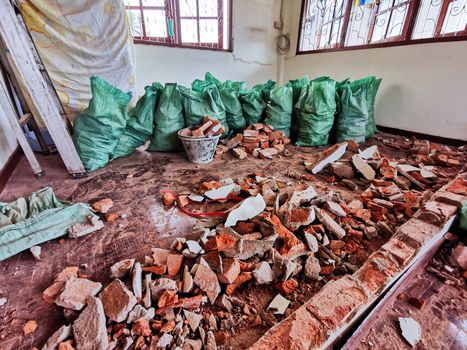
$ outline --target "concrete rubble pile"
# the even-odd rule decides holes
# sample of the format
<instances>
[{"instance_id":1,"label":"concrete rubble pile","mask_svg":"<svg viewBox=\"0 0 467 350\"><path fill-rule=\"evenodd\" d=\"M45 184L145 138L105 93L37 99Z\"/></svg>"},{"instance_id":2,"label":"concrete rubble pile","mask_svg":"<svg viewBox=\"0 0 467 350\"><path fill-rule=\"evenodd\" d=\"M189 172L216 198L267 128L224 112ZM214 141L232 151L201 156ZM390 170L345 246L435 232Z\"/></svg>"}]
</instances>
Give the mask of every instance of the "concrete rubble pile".
<instances>
[{"instance_id":1,"label":"concrete rubble pile","mask_svg":"<svg viewBox=\"0 0 467 350\"><path fill-rule=\"evenodd\" d=\"M51 337L43 349L102 349L171 349L175 350L214 349L226 343L235 333L235 327L272 326L268 316L236 296L240 290L266 285L276 290L267 310L276 323L290 314L288 310L297 297L296 291L306 282L344 280L341 276L353 274L366 260L371 253L391 237L401 224L406 223L416 213L418 219L445 222L458 208L441 202L426 202L433 194L428 190L423 191L417 182L429 188L432 182L425 182L420 163L405 162L402 171L412 175L399 177L400 165L381 156L376 148L346 153L347 143L334 146L312 164L305 164L307 170L315 174L332 171L333 176L355 183L356 189L366 186L350 200L339 192L330 190L321 194L303 181L289 182L259 174L253 174L238 180L227 179L204 182L192 193L177 194L163 191L162 201L165 206L179 205L180 209L199 204L203 207L215 201L235 200L240 202L225 212L220 223L195 227L189 238L176 238L170 249L153 248L151 257L147 256L143 262L130 259L117 262L110 268L111 282L105 286L81 276L75 267L66 268L44 292L44 301L62 306L67 323ZM255 125L243 132L249 137L258 137L263 133L268 136L268 150L273 131L266 132L267 126ZM436 168L428 168L426 172L437 173ZM420 170L410 169L406 165L418 166ZM190 213L204 214L199 208ZM465 262L465 249L459 254ZM233 149L244 141L244 133L242 139Z\"/></svg>"},{"instance_id":2,"label":"concrete rubble pile","mask_svg":"<svg viewBox=\"0 0 467 350\"><path fill-rule=\"evenodd\" d=\"M180 135L186 137L200 138L217 136L221 135L224 131L224 127L218 120L211 117L205 116L203 120L202 124L183 129L180 131Z\"/></svg>"},{"instance_id":3,"label":"concrete rubble pile","mask_svg":"<svg viewBox=\"0 0 467 350\"><path fill-rule=\"evenodd\" d=\"M234 156L240 159L244 159L250 154L257 158L266 159L271 159L279 154L286 153L285 145L290 144L290 139L286 137L282 131L275 131L273 127L267 124L257 123L249 126L240 133L237 134L228 140L226 140L217 146L216 153L217 156L226 153L230 150Z\"/></svg>"}]
</instances>

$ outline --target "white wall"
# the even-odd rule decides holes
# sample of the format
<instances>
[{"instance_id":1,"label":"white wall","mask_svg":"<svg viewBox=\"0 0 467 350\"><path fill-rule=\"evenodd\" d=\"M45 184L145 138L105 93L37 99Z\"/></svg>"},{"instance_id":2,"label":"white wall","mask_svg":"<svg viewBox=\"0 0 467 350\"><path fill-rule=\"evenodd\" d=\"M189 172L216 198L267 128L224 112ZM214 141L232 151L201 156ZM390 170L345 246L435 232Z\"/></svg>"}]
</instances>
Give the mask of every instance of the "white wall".
<instances>
[{"instance_id":1,"label":"white wall","mask_svg":"<svg viewBox=\"0 0 467 350\"><path fill-rule=\"evenodd\" d=\"M17 146L17 142L10 125L3 110L0 107L0 172L1 172L9 159L11 157ZM0 74L0 89L4 89L4 82L2 77Z\"/></svg>"},{"instance_id":2,"label":"white wall","mask_svg":"<svg viewBox=\"0 0 467 350\"><path fill-rule=\"evenodd\" d=\"M155 81L163 83L168 82L175 82L187 86L195 79L204 79L205 72L209 71L222 80L229 79L248 82L249 86L259 83L263 83L270 79L277 79L277 55L275 49L275 37L280 33L273 26L274 21L279 19L280 5L280 0L233 0L233 28L234 52L226 52L168 47L152 45L135 44L137 95L141 95L145 86Z\"/></svg>"},{"instance_id":3,"label":"white wall","mask_svg":"<svg viewBox=\"0 0 467 350\"><path fill-rule=\"evenodd\" d=\"M355 79L370 75L374 75L384 78L377 96L375 118L379 125L457 139L467 140L467 41L423 44L372 49L301 55L295 56L300 14L300 0L288 0L289 10L288 22L292 46L285 63L285 80L292 79L307 74L311 77L327 75L337 80L348 78Z\"/></svg>"}]
</instances>

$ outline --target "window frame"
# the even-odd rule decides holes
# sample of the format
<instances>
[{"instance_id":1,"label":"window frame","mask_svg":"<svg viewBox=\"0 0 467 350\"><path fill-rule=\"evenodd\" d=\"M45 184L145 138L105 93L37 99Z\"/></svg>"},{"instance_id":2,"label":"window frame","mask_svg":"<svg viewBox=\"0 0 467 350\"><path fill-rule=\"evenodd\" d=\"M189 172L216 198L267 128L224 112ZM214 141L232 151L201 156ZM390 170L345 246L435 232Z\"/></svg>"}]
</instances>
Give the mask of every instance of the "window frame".
<instances>
[{"instance_id":1,"label":"window frame","mask_svg":"<svg viewBox=\"0 0 467 350\"><path fill-rule=\"evenodd\" d=\"M296 55L313 54L329 52L347 51L409 45L417 44L443 42L462 41L467 41L467 28L463 31L459 31L456 35L440 34L442 30L443 24L450 4L456 0L444 0L440 12L433 37L429 38L411 39L421 2L421 0L409 0L400 2L409 2L409 7L403 25L402 33L398 36L386 38L376 42L371 42L372 33L374 26L374 21L380 12L376 11L372 16L372 27L368 29L367 44L363 44L350 46L345 46L354 0L348 0L346 6L342 30L339 42L334 47L311 50L300 50L302 36L303 22L303 18L307 6L308 0L302 0L296 50Z\"/></svg>"},{"instance_id":2,"label":"window frame","mask_svg":"<svg viewBox=\"0 0 467 350\"><path fill-rule=\"evenodd\" d=\"M136 44L152 45L181 48L228 52L233 52L233 0L227 0L228 16L228 29L227 48L222 48L223 43L224 25L224 18L217 16L201 16L199 13L199 0L196 0L197 8L196 16L181 16L179 4L180 0L166 0L165 6L151 6L143 5L141 0L139 0L139 6L125 5L125 10L140 10L143 36L137 37L132 35L133 41ZM218 23L218 42L214 44L212 43L182 43L180 31L182 19L196 19L198 24L198 42L200 38L199 25L200 20L207 19L216 19ZM146 29L144 23L144 10L152 10L163 9L166 11L166 29L169 34L169 27L167 19L167 14L169 14L173 21L174 38L172 42L170 36L164 37L150 37L146 36ZM218 9L224 10L223 0L217 0L218 5Z\"/></svg>"}]
</instances>

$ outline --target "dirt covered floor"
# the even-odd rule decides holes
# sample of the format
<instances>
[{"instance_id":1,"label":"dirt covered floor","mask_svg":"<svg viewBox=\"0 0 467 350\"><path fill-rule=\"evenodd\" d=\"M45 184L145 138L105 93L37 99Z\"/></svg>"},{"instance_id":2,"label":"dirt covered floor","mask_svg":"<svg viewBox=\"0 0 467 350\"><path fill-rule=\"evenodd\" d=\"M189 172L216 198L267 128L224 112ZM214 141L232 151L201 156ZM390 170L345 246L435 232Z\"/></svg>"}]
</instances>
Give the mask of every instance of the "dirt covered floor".
<instances>
[{"instance_id":1,"label":"dirt covered floor","mask_svg":"<svg viewBox=\"0 0 467 350\"><path fill-rule=\"evenodd\" d=\"M279 180L313 186L320 196L333 191L349 202L359 196L369 183L356 179L358 189L351 189L326 170L313 176L306 172L304 163L315 161L325 148L299 148L288 146L289 156L277 156L271 160L264 160L251 157L241 160L235 158L230 154L224 154L209 165L197 165L189 163L182 154L154 153L138 152L129 157L116 160L106 167L90 174L87 178L76 180L70 179L58 156L39 157L47 176L35 180L24 157L0 197L0 201L7 202L47 186L52 187L60 199L76 202L92 203L104 198L112 198L114 205L111 211L119 216L114 222L106 222L102 230L77 239L65 237L42 244L41 261L36 261L28 250L0 263L0 297L5 297L7 301L0 309L0 350L41 348L50 335L65 323L63 309L43 301L42 293L62 270L69 266L79 266L81 274L106 286L110 280L109 267L122 259L133 258L143 262L145 256L151 256L151 247L168 248L177 237L185 237L190 234L197 220L184 214L176 207L163 207L159 190L169 189L178 193L197 189L203 182L225 178L242 179L251 174L275 177ZM290 297L291 304L284 315L275 315L265 310L278 291L272 286L244 285L234 295L242 301L241 317L228 328L218 345L227 349L244 349L251 345L273 325L291 313L318 291L326 281L348 273L345 269L336 269L332 274L311 282L297 276L298 286ZM385 134L380 134L359 147L362 148L377 144L380 153L394 159L406 159L417 146L405 139ZM389 235L381 234L371 240L363 239L346 261L358 267L388 239ZM436 190L455 176L460 170L459 166L442 166L442 176L438 176L438 180L427 187ZM25 336L22 328L31 319L37 323L37 330ZM260 322L247 322L253 318L251 314L260 316ZM421 196L423 190L412 187L417 195ZM446 153L457 152L445 148ZM214 307L213 312L220 311Z\"/></svg>"}]
</instances>

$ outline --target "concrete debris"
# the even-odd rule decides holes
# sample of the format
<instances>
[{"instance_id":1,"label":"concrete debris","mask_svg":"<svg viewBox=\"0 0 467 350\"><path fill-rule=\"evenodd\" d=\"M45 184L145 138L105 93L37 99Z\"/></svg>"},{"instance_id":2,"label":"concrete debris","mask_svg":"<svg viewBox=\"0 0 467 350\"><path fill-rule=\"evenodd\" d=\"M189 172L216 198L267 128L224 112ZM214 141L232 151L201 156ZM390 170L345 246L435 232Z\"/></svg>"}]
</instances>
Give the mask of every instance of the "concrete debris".
<instances>
[{"instance_id":1,"label":"concrete debris","mask_svg":"<svg viewBox=\"0 0 467 350\"><path fill-rule=\"evenodd\" d=\"M41 247L39 246L34 246L30 248L30 251L36 261L40 261L41 259Z\"/></svg>"},{"instance_id":2,"label":"concrete debris","mask_svg":"<svg viewBox=\"0 0 467 350\"><path fill-rule=\"evenodd\" d=\"M1 297L3 298L0 298L0 307L4 306L7 302L7 299L5 297Z\"/></svg>"},{"instance_id":3,"label":"concrete debris","mask_svg":"<svg viewBox=\"0 0 467 350\"><path fill-rule=\"evenodd\" d=\"M346 235L346 231L324 210L319 208L316 208L316 214L319 221L329 230L332 235L338 239L342 239Z\"/></svg>"},{"instance_id":4,"label":"concrete debris","mask_svg":"<svg viewBox=\"0 0 467 350\"><path fill-rule=\"evenodd\" d=\"M360 157L363 159L379 158L378 146L374 145L375 146L371 146L362 151L358 150Z\"/></svg>"},{"instance_id":5,"label":"concrete debris","mask_svg":"<svg viewBox=\"0 0 467 350\"><path fill-rule=\"evenodd\" d=\"M111 199L107 198L103 199L102 199L96 202L92 205L92 208L95 212L105 214L113 207L113 202Z\"/></svg>"},{"instance_id":6,"label":"concrete debris","mask_svg":"<svg viewBox=\"0 0 467 350\"><path fill-rule=\"evenodd\" d=\"M205 192L204 195L209 198L214 200L227 198L231 192L235 190L237 188L237 184L228 184L230 185L223 186L216 189L213 189Z\"/></svg>"},{"instance_id":7,"label":"concrete debris","mask_svg":"<svg viewBox=\"0 0 467 350\"><path fill-rule=\"evenodd\" d=\"M309 170L313 174L317 174L327 166L335 162L341 158L344 154L346 150L348 143L344 141L344 143L334 145L323 152L321 159Z\"/></svg>"},{"instance_id":8,"label":"concrete debris","mask_svg":"<svg viewBox=\"0 0 467 350\"><path fill-rule=\"evenodd\" d=\"M399 325L401 329L402 333L402 335L407 342L413 347L421 340L421 328L418 322L416 321L412 318L407 318L399 317Z\"/></svg>"},{"instance_id":9,"label":"concrete debris","mask_svg":"<svg viewBox=\"0 0 467 350\"><path fill-rule=\"evenodd\" d=\"M96 231L97 231L103 228L104 226L103 222L96 216L91 216L93 217L88 217L88 218L87 222L78 224L76 224L68 228L68 236L71 238L76 238L84 236Z\"/></svg>"},{"instance_id":10,"label":"concrete debris","mask_svg":"<svg viewBox=\"0 0 467 350\"><path fill-rule=\"evenodd\" d=\"M108 346L108 342L106 324L106 320L102 303L98 298L90 297L87 301L87 306L81 313L73 324L72 328L77 350L85 349L102 350L107 350Z\"/></svg>"},{"instance_id":11,"label":"concrete debris","mask_svg":"<svg viewBox=\"0 0 467 350\"><path fill-rule=\"evenodd\" d=\"M166 266L167 264L167 259L170 254L173 254L173 251L168 249L157 248L153 248L151 249L152 253L153 265L160 266Z\"/></svg>"},{"instance_id":12,"label":"concrete debris","mask_svg":"<svg viewBox=\"0 0 467 350\"><path fill-rule=\"evenodd\" d=\"M260 240L258 239L241 239L238 245L239 249L235 255L241 260L246 260L254 256L263 256L267 252L271 250L275 242L279 235L274 234Z\"/></svg>"},{"instance_id":13,"label":"concrete debris","mask_svg":"<svg viewBox=\"0 0 467 350\"><path fill-rule=\"evenodd\" d=\"M194 258L203 253L204 252L202 248L199 243L193 240L187 240L185 243L187 248L182 251L182 254L186 257L190 258Z\"/></svg>"},{"instance_id":14,"label":"concrete debris","mask_svg":"<svg viewBox=\"0 0 467 350\"><path fill-rule=\"evenodd\" d=\"M318 280L320 273L321 267L319 261L315 256L309 255L307 259L306 260L304 267L304 273L305 277L311 280Z\"/></svg>"},{"instance_id":15,"label":"concrete debris","mask_svg":"<svg viewBox=\"0 0 467 350\"><path fill-rule=\"evenodd\" d=\"M343 217L347 216L347 214L343 208L337 203L330 201L326 201L323 208L335 215L340 216L338 217Z\"/></svg>"},{"instance_id":16,"label":"concrete debris","mask_svg":"<svg viewBox=\"0 0 467 350\"><path fill-rule=\"evenodd\" d=\"M115 279L100 293L99 298L102 302L104 309L105 314L110 320L117 322L122 322L126 320L129 312L133 309L137 302L136 298L130 290L124 285L122 281L118 279Z\"/></svg>"},{"instance_id":17,"label":"concrete debris","mask_svg":"<svg viewBox=\"0 0 467 350\"><path fill-rule=\"evenodd\" d=\"M232 258L226 258L228 259L223 259L222 264L222 272L217 274L217 275L219 282L226 284L230 284L234 282L240 273L241 272L240 267L240 263L238 259Z\"/></svg>"},{"instance_id":18,"label":"concrete debris","mask_svg":"<svg viewBox=\"0 0 467 350\"><path fill-rule=\"evenodd\" d=\"M220 307L226 311L231 313L233 306L229 298L229 297L224 294L223 294L219 297L218 297L216 301L216 305Z\"/></svg>"},{"instance_id":19,"label":"concrete debris","mask_svg":"<svg viewBox=\"0 0 467 350\"><path fill-rule=\"evenodd\" d=\"M169 254L167 258L167 274L170 276L176 276L178 275L182 265L184 258L184 256L179 254Z\"/></svg>"},{"instance_id":20,"label":"concrete debris","mask_svg":"<svg viewBox=\"0 0 467 350\"><path fill-rule=\"evenodd\" d=\"M134 322L138 319L143 318L147 318L146 315L148 314L148 310L144 308L144 307L140 305L136 305L133 309L133 310L130 311L126 320L126 323L130 323L130 324ZM104 306L104 311L105 309L105 304Z\"/></svg>"},{"instance_id":21,"label":"concrete debris","mask_svg":"<svg viewBox=\"0 0 467 350\"><path fill-rule=\"evenodd\" d=\"M151 286L152 278L151 273L147 273L149 274L145 274L144 283L144 287L145 293L142 300L143 305L147 308L150 308L151 304L151 298L152 300L151 293Z\"/></svg>"},{"instance_id":22,"label":"concrete debris","mask_svg":"<svg viewBox=\"0 0 467 350\"><path fill-rule=\"evenodd\" d=\"M193 278L187 266L186 265L184 266L183 279L182 292L185 293L190 293L193 288Z\"/></svg>"},{"instance_id":23,"label":"concrete debris","mask_svg":"<svg viewBox=\"0 0 467 350\"><path fill-rule=\"evenodd\" d=\"M138 300L142 300L142 270L140 262L136 262L133 267L132 272L132 287L134 295Z\"/></svg>"},{"instance_id":24,"label":"concrete debris","mask_svg":"<svg viewBox=\"0 0 467 350\"><path fill-rule=\"evenodd\" d=\"M290 303L290 301L285 298L280 294L277 294L275 298L272 300L267 309L268 310L273 310L273 313L281 315L284 314Z\"/></svg>"},{"instance_id":25,"label":"concrete debris","mask_svg":"<svg viewBox=\"0 0 467 350\"><path fill-rule=\"evenodd\" d=\"M224 225L226 227L230 227L236 225L238 221L243 221L248 220L258 215L265 210L266 204L261 194L259 194L254 197L249 197L242 202L240 206L230 212Z\"/></svg>"},{"instance_id":26,"label":"concrete debris","mask_svg":"<svg viewBox=\"0 0 467 350\"><path fill-rule=\"evenodd\" d=\"M309 249L314 253L318 252L318 242L315 236L311 234L307 233L304 233L304 237Z\"/></svg>"},{"instance_id":27,"label":"concrete debris","mask_svg":"<svg viewBox=\"0 0 467 350\"><path fill-rule=\"evenodd\" d=\"M353 169L351 165L345 164L338 162L334 163L330 165L330 170L332 174L340 178L348 179L352 179L356 177Z\"/></svg>"},{"instance_id":28,"label":"concrete debris","mask_svg":"<svg viewBox=\"0 0 467 350\"><path fill-rule=\"evenodd\" d=\"M110 270L111 272L111 277L114 278L124 279L129 273L131 269L132 269L135 262L135 259L126 259L118 262L111 266Z\"/></svg>"},{"instance_id":29,"label":"concrete debris","mask_svg":"<svg viewBox=\"0 0 467 350\"><path fill-rule=\"evenodd\" d=\"M214 304L217 297L221 290L216 274L212 271L206 261L202 257L194 277L194 283L197 285L207 294L211 304Z\"/></svg>"},{"instance_id":30,"label":"concrete debris","mask_svg":"<svg viewBox=\"0 0 467 350\"><path fill-rule=\"evenodd\" d=\"M60 343L64 341L70 336L71 332L71 326L63 325L50 337L42 348L41 350L56 350Z\"/></svg>"},{"instance_id":31,"label":"concrete debris","mask_svg":"<svg viewBox=\"0 0 467 350\"><path fill-rule=\"evenodd\" d=\"M197 339L198 340L190 339L185 339L182 348L182 350L201 350L203 346L203 342L201 340Z\"/></svg>"},{"instance_id":32,"label":"concrete debris","mask_svg":"<svg viewBox=\"0 0 467 350\"><path fill-rule=\"evenodd\" d=\"M201 314L194 313L187 310L184 310L184 315L189 325L193 332L196 332L203 317Z\"/></svg>"},{"instance_id":33,"label":"concrete debris","mask_svg":"<svg viewBox=\"0 0 467 350\"><path fill-rule=\"evenodd\" d=\"M159 339L156 344L157 348L165 349L166 348L172 343L173 337L171 334L168 333L164 333Z\"/></svg>"},{"instance_id":34,"label":"concrete debris","mask_svg":"<svg viewBox=\"0 0 467 350\"><path fill-rule=\"evenodd\" d=\"M38 326L36 322L37 321L31 320L29 321L27 321L23 326L23 332L24 336L26 336L30 334L35 332Z\"/></svg>"},{"instance_id":35,"label":"concrete debris","mask_svg":"<svg viewBox=\"0 0 467 350\"><path fill-rule=\"evenodd\" d=\"M359 173L361 173L364 177L366 179L370 181L372 181L375 177L376 173L374 169L358 155L354 155L353 157L352 155L352 162L355 167Z\"/></svg>"},{"instance_id":36,"label":"concrete debris","mask_svg":"<svg viewBox=\"0 0 467 350\"><path fill-rule=\"evenodd\" d=\"M79 310L83 309L86 304L86 300L90 297L94 297L102 288L102 283L94 282L84 278L76 278L72 277L67 280L64 286L62 291L55 301L56 304L63 307L75 310Z\"/></svg>"},{"instance_id":37,"label":"concrete debris","mask_svg":"<svg viewBox=\"0 0 467 350\"><path fill-rule=\"evenodd\" d=\"M258 284L267 284L272 282L274 278L272 268L271 270L270 264L265 261L259 262L256 266L255 270L252 271L253 276Z\"/></svg>"},{"instance_id":38,"label":"concrete debris","mask_svg":"<svg viewBox=\"0 0 467 350\"><path fill-rule=\"evenodd\" d=\"M57 297L60 293L62 291L63 287L68 279L73 278L77 278L78 274L78 267L72 266L73 267L68 267L63 270L55 279L52 285L47 288L43 293L43 298L46 302L50 303L54 303Z\"/></svg>"},{"instance_id":39,"label":"concrete debris","mask_svg":"<svg viewBox=\"0 0 467 350\"><path fill-rule=\"evenodd\" d=\"M164 291L167 290L177 292L178 290L177 282L172 279L168 278L160 278L156 280L151 282L151 288L152 298L155 299L159 298L160 294Z\"/></svg>"}]
</instances>

